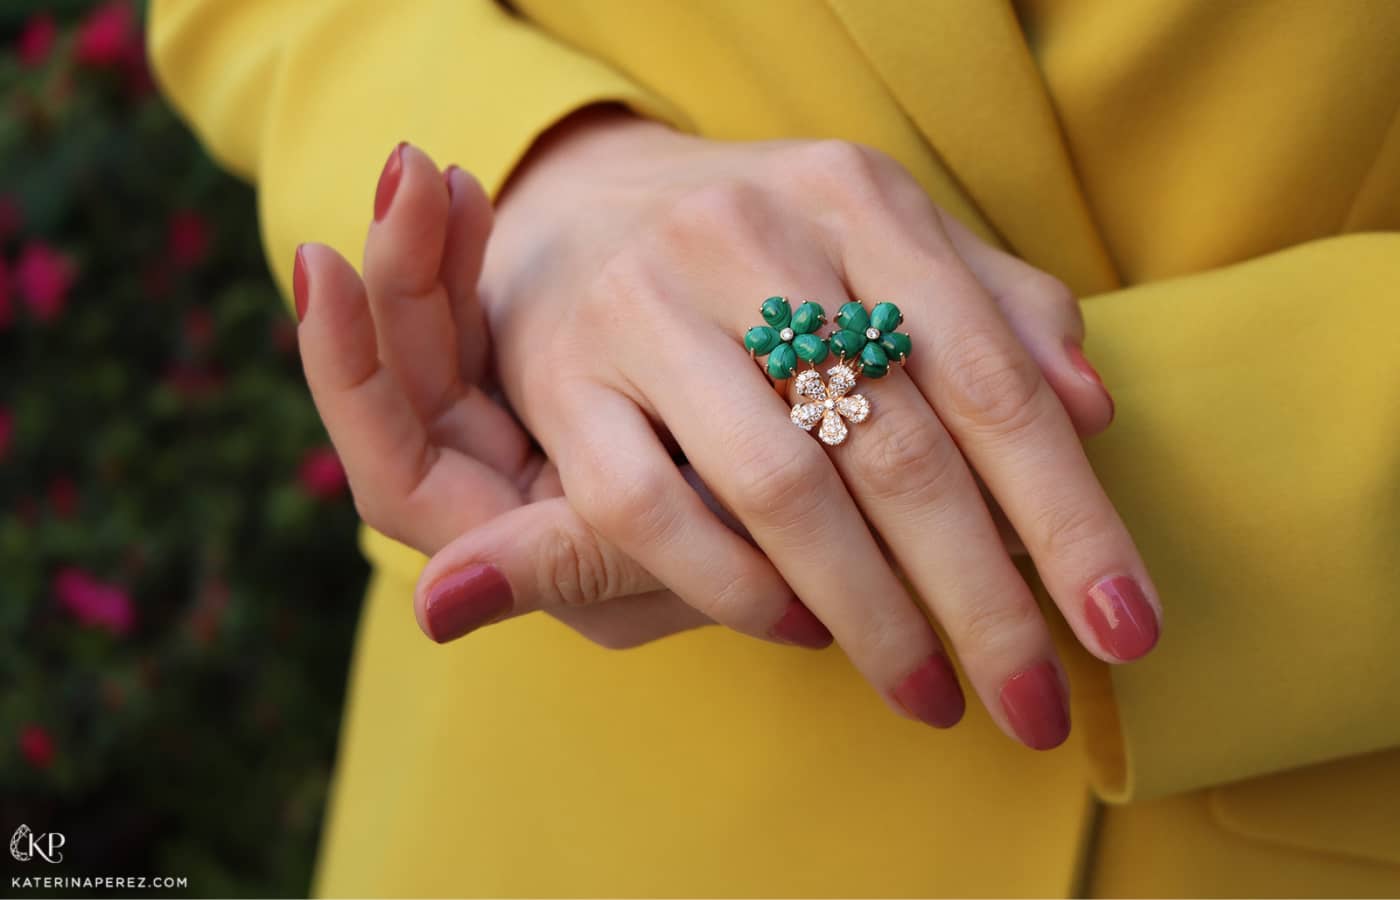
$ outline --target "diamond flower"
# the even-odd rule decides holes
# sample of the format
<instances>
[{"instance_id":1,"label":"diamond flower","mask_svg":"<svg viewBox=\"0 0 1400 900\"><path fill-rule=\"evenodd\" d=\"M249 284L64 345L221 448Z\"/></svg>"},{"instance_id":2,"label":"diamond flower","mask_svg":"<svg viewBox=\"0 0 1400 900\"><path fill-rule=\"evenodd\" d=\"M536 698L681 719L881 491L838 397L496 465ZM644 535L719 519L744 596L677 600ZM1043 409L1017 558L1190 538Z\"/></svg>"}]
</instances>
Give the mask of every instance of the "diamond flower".
<instances>
[{"instance_id":1,"label":"diamond flower","mask_svg":"<svg viewBox=\"0 0 1400 900\"><path fill-rule=\"evenodd\" d=\"M849 366L843 364L834 366L827 371L830 380L824 384L818 370L805 370L797 376L794 386L798 396L809 398L807 402L799 401L792 407L791 416L792 422L808 432L820 422L817 437L828 446L840 445L848 435L846 420L858 425L869 416L871 409L869 401L860 394L847 394L856 385L856 372Z\"/></svg>"}]
</instances>

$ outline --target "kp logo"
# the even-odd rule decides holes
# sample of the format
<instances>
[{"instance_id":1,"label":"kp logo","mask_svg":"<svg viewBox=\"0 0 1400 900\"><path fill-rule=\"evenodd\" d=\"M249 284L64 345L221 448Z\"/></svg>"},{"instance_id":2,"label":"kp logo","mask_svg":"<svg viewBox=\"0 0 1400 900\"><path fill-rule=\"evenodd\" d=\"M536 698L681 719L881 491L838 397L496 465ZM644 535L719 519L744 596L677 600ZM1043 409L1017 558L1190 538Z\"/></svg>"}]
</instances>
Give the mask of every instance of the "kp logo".
<instances>
[{"instance_id":1,"label":"kp logo","mask_svg":"<svg viewBox=\"0 0 1400 900\"><path fill-rule=\"evenodd\" d=\"M55 864L64 860L60 849L66 842L66 838L63 834L55 832L36 834L25 824L21 824L14 833L10 842L10 852L15 859L21 862L26 862L36 856L51 864Z\"/></svg>"}]
</instances>

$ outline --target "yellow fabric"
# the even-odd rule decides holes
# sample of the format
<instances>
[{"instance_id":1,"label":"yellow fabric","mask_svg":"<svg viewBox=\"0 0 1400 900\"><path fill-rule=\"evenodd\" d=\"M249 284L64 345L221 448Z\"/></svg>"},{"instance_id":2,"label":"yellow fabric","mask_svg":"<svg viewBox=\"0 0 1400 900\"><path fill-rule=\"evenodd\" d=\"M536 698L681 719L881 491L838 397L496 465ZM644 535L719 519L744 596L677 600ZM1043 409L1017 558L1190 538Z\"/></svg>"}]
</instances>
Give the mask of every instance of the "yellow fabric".
<instances>
[{"instance_id":1,"label":"yellow fabric","mask_svg":"<svg viewBox=\"0 0 1400 900\"><path fill-rule=\"evenodd\" d=\"M498 187L534 137L573 108L609 100L717 139L830 136L870 143L897 157L938 201L984 236L1061 276L1085 297L1090 355L1115 393L1120 417L1089 453L1151 565L1167 610L1162 644L1146 662L1109 669L1073 648L1059 628L1074 680L1075 738L1049 755L1017 749L979 712L945 735L894 719L836 652L808 655L710 630L622 654L600 651L542 617L514 622L442 649L423 641L407 603L422 557L370 533L365 541L378 570L360 635L318 890L353 894L1067 894L1085 885L1098 894L1400 894L1400 824L1382 803L1400 787L1399 553L1400 351L1400 4L1382 1L1217 3L1212 0L1025 0L1018 4L837 0L640 4L626 0L518 0L519 19L486 0L156 1L151 44L161 82L217 156L258 183L269 259L286 286L296 242L319 238L356 258L379 165L394 142L408 138ZM1106 801L1097 841L1089 785Z\"/></svg>"}]
</instances>

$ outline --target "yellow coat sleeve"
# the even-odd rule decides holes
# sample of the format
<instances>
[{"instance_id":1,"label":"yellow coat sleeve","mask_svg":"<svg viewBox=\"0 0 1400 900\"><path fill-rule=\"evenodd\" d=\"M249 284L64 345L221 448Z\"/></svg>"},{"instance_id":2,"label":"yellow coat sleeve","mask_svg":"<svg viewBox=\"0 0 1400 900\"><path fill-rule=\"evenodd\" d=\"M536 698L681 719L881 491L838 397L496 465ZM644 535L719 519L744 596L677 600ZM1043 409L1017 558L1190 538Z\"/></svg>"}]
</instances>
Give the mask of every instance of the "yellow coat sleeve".
<instances>
[{"instance_id":1,"label":"yellow coat sleeve","mask_svg":"<svg viewBox=\"0 0 1400 900\"><path fill-rule=\"evenodd\" d=\"M677 112L600 62L572 50L486 0L154 0L149 31L151 57L163 90L221 164L257 184L263 240L274 272L287 295L295 246L310 239L328 243L356 262L370 216L375 180L388 153L401 139L416 143L444 166L453 162L478 176L493 195L537 136L572 111L597 102L621 102L639 113L687 127Z\"/></svg>"},{"instance_id":2,"label":"yellow coat sleeve","mask_svg":"<svg viewBox=\"0 0 1400 900\"><path fill-rule=\"evenodd\" d=\"M1076 685L1090 686L1084 703L1097 790L1108 800L1137 799L1222 783L1400 745L1400 302L1400 234L1349 235L1308 244L1220 270L1131 288L1085 301L1091 353L1119 402L1114 427L1089 444L1090 457L1150 564L1166 610L1161 643L1147 660L1110 669L1113 703L1093 700L1094 669L1080 654Z\"/></svg>"}]
</instances>

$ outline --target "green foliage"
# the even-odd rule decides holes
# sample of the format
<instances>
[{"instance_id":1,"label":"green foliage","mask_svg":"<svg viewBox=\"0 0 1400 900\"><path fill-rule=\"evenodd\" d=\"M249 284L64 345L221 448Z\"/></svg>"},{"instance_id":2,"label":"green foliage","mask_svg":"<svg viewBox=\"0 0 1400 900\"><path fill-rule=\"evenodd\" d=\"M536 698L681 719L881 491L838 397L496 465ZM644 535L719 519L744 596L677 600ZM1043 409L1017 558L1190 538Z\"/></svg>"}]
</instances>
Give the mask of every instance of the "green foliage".
<instances>
[{"instance_id":1,"label":"green foliage","mask_svg":"<svg viewBox=\"0 0 1400 900\"><path fill-rule=\"evenodd\" d=\"M348 655L366 570L354 546L356 519L300 375L292 320L265 269L251 191L218 171L148 85L134 16L120 59L102 61L123 10L71 3L6 3L0 26L0 205L17 211L18 225L0 224L0 417L0 464L0 826L6 837L20 823L67 836L62 865L11 864L7 875L166 875L187 877L190 895L299 895L307 891L334 748ZM21 62L22 32L45 10L57 19L57 36L39 64Z\"/></svg>"}]
</instances>

